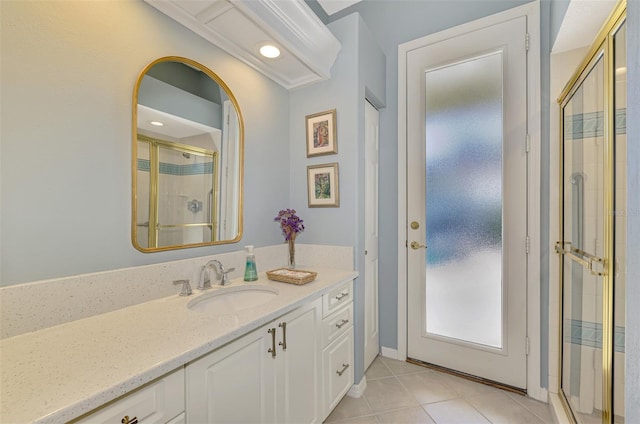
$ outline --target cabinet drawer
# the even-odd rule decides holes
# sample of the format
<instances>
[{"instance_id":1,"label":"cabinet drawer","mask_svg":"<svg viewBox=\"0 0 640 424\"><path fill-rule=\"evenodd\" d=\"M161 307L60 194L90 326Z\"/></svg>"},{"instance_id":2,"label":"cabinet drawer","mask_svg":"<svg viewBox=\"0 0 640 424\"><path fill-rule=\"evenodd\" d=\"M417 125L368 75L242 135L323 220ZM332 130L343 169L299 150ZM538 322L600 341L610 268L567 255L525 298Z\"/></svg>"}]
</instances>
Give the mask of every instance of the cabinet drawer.
<instances>
[{"instance_id":1,"label":"cabinet drawer","mask_svg":"<svg viewBox=\"0 0 640 424\"><path fill-rule=\"evenodd\" d=\"M353 301L353 283L351 280L350 282L332 290L330 292L323 295L323 318L327 317L330 314L338 309L343 305Z\"/></svg>"},{"instance_id":2,"label":"cabinet drawer","mask_svg":"<svg viewBox=\"0 0 640 424\"><path fill-rule=\"evenodd\" d=\"M333 410L354 383L353 348L353 330L351 327L348 332L343 335L324 349L323 356L324 382L324 409L327 414Z\"/></svg>"},{"instance_id":3,"label":"cabinet drawer","mask_svg":"<svg viewBox=\"0 0 640 424\"><path fill-rule=\"evenodd\" d=\"M122 397L91 413L82 417L74 423L121 423L125 416L129 417L129 422L148 423L165 423L182 413L184 409L184 368L180 368L172 373L152 382L133 392Z\"/></svg>"},{"instance_id":4,"label":"cabinet drawer","mask_svg":"<svg viewBox=\"0 0 640 424\"><path fill-rule=\"evenodd\" d=\"M353 303L349 303L349 304L325 318L322 323L323 339L322 347L326 346L331 342L349 330L353 324Z\"/></svg>"}]
</instances>

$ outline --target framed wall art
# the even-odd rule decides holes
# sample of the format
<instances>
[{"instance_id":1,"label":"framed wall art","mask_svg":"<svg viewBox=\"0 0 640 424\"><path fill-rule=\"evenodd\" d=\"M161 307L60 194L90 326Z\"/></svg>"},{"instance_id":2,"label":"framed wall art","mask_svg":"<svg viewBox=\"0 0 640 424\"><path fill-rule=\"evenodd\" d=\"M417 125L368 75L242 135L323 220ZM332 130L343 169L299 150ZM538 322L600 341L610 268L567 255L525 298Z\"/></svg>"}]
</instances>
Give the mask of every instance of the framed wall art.
<instances>
[{"instance_id":1,"label":"framed wall art","mask_svg":"<svg viewBox=\"0 0 640 424\"><path fill-rule=\"evenodd\" d=\"M307 157L310 157L337 153L336 118L336 109L326 111L306 116L306 135Z\"/></svg>"},{"instance_id":2,"label":"framed wall art","mask_svg":"<svg viewBox=\"0 0 640 424\"><path fill-rule=\"evenodd\" d=\"M339 207L339 192L338 169L338 163L329 163L331 164L313 165L307 166L308 192L308 207Z\"/></svg>"}]
</instances>

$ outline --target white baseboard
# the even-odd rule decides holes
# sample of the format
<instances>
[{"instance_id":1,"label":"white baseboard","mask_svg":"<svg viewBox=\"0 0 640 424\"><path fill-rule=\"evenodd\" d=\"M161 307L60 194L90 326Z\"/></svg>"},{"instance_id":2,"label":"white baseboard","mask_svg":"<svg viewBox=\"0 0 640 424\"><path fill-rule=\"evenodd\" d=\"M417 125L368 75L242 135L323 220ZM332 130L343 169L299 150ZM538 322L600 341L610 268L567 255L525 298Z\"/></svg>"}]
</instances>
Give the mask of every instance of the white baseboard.
<instances>
[{"instance_id":1,"label":"white baseboard","mask_svg":"<svg viewBox=\"0 0 640 424\"><path fill-rule=\"evenodd\" d=\"M347 393L347 396L354 398L359 398L363 395L366 388L367 387L366 376L363 376L363 377L359 383L352 386Z\"/></svg>"},{"instance_id":2,"label":"white baseboard","mask_svg":"<svg viewBox=\"0 0 640 424\"><path fill-rule=\"evenodd\" d=\"M386 347L382 346L381 349L381 355L384 357L392 359L398 359L398 350L396 349Z\"/></svg>"},{"instance_id":3,"label":"white baseboard","mask_svg":"<svg viewBox=\"0 0 640 424\"><path fill-rule=\"evenodd\" d=\"M549 394L547 389L540 387L527 387L527 396L536 400L546 403L548 403L548 400Z\"/></svg>"}]
</instances>

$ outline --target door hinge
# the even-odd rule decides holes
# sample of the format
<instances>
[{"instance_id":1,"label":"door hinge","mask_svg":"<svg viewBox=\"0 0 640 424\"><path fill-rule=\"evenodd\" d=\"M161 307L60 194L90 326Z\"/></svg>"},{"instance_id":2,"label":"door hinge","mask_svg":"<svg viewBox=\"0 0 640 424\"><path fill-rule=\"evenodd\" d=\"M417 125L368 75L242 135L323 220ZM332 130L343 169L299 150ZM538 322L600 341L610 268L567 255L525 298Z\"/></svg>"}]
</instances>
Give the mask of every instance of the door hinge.
<instances>
[{"instance_id":1,"label":"door hinge","mask_svg":"<svg viewBox=\"0 0 640 424\"><path fill-rule=\"evenodd\" d=\"M527 134L525 140L525 149L526 153L529 153L531 146L531 139L529 134Z\"/></svg>"},{"instance_id":2,"label":"door hinge","mask_svg":"<svg viewBox=\"0 0 640 424\"><path fill-rule=\"evenodd\" d=\"M531 34L527 33L525 35L525 51L528 52L530 47L530 35Z\"/></svg>"},{"instance_id":3,"label":"door hinge","mask_svg":"<svg viewBox=\"0 0 640 424\"><path fill-rule=\"evenodd\" d=\"M525 241L525 253L528 254L530 253L530 237L528 236L526 236Z\"/></svg>"},{"instance_id":4,"label":"door hinge","mask_svg":"<svg viewBox=\"0 0 640 424\"><path fill-rule=\"evenodd\" d=\"M525 339L525 354L528 355L529 355L530 351L530 340L527 336Z\"/></svg>"}]
</instances>

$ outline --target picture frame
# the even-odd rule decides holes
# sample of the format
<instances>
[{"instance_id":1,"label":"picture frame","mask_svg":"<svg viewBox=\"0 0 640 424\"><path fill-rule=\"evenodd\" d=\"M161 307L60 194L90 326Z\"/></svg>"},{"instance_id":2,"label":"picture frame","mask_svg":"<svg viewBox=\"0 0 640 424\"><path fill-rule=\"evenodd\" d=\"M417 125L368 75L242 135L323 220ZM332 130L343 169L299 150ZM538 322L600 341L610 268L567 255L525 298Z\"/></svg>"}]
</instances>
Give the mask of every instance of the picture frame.
<instances>
[{"instance_id":1,"label":"picture frame","mask_svg":"<svg viewBox=\"0 0 640 424\"><path fill-rule=\"evenodd\" d=\"M308 207L339 207L339 178L338 163L333 163L307 166Z\"/></svg>"},{"instance_id":2,"label":"picture frame","mask_svg":"<svg viewBox=\"0 0 640 424\"><path fill-rule=\"evenodd\" d=\"M333 109L306 116L306 135L307 157L335 154L337 153L336 115L336 109Z\"/></svg>"}]
</instances>

